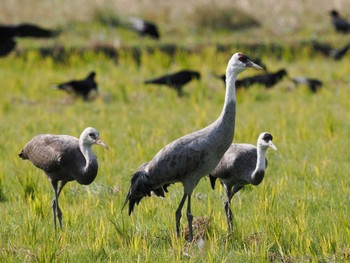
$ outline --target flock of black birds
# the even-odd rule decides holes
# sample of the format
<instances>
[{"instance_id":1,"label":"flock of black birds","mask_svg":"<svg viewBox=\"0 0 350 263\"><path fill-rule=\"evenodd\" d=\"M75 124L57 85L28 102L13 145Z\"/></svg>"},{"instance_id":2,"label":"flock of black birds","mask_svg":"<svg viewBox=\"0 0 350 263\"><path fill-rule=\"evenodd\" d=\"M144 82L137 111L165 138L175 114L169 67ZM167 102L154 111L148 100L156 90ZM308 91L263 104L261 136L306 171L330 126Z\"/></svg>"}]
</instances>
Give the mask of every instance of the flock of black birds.
<instances>
[{"instance_id":1,"label":"flock of black birds","mask_svg":"<svg viewBox=\"0 0 350 263\"><path fill-rule=\"evenodd\" d=\"M16 46L16 39L24 37L41 38L50 38L58 36L61 32L58 30L52 30L43 28L32 24L24 23L16 25L0 25L0 57L8 55ZM168 74L144 81L144 84L165 85L175 90L180 98L183 94L183 87L193 79L200 79L201 75L198 71L186 69L174 73ZM98 91L98 86L95 80L96 72L91 72L86 79L78 80L73 80L57 85L57 88L73 94L80 97L84 100L91 99L90 93ZM265 66L265 73L236 80L237 89L243 88L247 88L255 84L261 85L267 88L271 88L286 77L288 77L287 69L281 69L275 72L271 72L267 71ZM160 39L159 29L155 23L134 17L129 17L129 29L133 30L143 37L147 36L154 39ZM341 60L350 48L350 43L340 48L335 48L328 44L312 41L311 44L313 50L317 51L336 60ZM340 16L338 11L331 9L330 14L332 23L336 31L340 33L345 34L350 32L350 23L344 18ZM310 78L303 76L296 77L290 77L294 84L299 85L305 85L309 87L310 91L316 93L323 84L321 80ZM225 82L225 74L217 76ZM259 59L255 59L260 65L264 65Z\"/></svg>"}]
</instances>

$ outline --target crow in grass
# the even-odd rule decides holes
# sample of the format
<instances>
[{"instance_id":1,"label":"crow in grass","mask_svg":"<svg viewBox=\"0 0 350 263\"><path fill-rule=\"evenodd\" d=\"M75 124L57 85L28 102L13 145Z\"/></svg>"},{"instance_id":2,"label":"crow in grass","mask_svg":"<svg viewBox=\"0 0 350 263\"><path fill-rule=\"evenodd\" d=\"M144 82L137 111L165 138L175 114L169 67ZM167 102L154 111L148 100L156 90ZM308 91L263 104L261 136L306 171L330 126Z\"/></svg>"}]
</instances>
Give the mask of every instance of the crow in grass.
<instances>
[{"instance_id":1,"label":"crow in grass","mask_svg":"<svg viewBox=\"0 0 350 263\"><path fill-rule=\"evenodd\" d=\"M159 31L157 25L152 22L144 20L139 18L133 17L129 17L129 21L131 24L131 29L135 31L141 36L148 36L154 39L159 39L160 37Z\"/></svg>"},{"instance_id":2,"label":"crow in grass","mask_svg":"<svg viewBox=\"0 0 350 263\"><path fill-rule=\"evenodd\" d=\"M92 91L98 92L98 87L96 81L95 83L95 79L96 73L93 71L88 74L88 75L85 79L81 80L73 80L60 84L54 87L66 91L66 92L75 94L77 96L81 96L85 101L89 100L89 96Z\"/></svg>"},{"instance_id":3,"label":"crow in grass","mask_svg":"<svg viewBox=\"0 0 350 263\"><path fill-rule=\"evenodd\" d=\"M340 33L346 33L350 32L350 23L345 19L339 15L338 11L334 10L332 10L330 11L331 19L332 23L336 31Z\"/></svg>"},{"instance_id":4,"label":"crow in grass","mask_svg":"<svg viewBox=\"0 0 350 263\"><path fill-rule=\"evenodd\" d=\"M266 88L270 88L272 87L283 79L283 77L287 75L287 71L285 69L281 69L274 73L265 73L258 75L253 76L240 79L236 81L236 89L243 88L247 88L252 85L255 84L259 84L265 86ZM221 75L220 78L225 81L225 75Z\"/></svg>"},{"instance_id":5,"label":"crow in grass","mask_svg":"<svg viewBox=\"0 0 350 263\"><path fill-rule=\"evenodd\" d=\"M183 70L172 74L165 75L158 78L147 80L143 83L148 84L153 84L166 85L176 90L179 97L183 96L182 95L182 87L193 79L200 79L201 76L199 72L191 70Z\"/></svg>"},{"instance_id":6,"label":"crow in grass","mask_svg":"<svg viewBox=\"0 0 350 263\"><path fill-rule=\"evenodd\" d=\"M35 25L31 24L19 24L17 25L0 25L0 56L5 56L11 52L15 48L16 44L15 38L22 37L45 38L53 37L57 36L59 32L57 31L45 29Z\"/></svg>"},{"instance_id":7,"label":"crow in grass","mask_svg":"<svg viewBox=\"0 0 350 263\"><path fill-rule=\"evenodd\" d=\"M312 41L311 43L311 47L316 51L322 53L323 55L331 57L336 60L341 60L345 54L346 54L350 47L350 44L346 44L345 46L339 48L335 48L330 45L330 44L318 42L316 41Z\"/></svg>"},{"instance_id":8,"label":"crow in grass","mask_svg":"<svg viewBox=\"0 0 350 263\"><path fill-rule=\"evenodd\" d=\"M292 81L297 85L307 85L309 88L311 92L315 93L321 88L323 84L322 81L318 80L319 79L315 79L304 77L291 77Z\"/></svg>"},{"instance_id":9,"label":"crow in grass","mask_svg":"<svg viewBox=\"0 0 350 263\"><path fill-rule=\"evenodd\" d=\"M330 54L335 60L341 60L343 57L348 51L350 47L350 44L349 44L345 45L345 46L341 48L337 48L331 49Z\"/></svg>"}]
</instances>

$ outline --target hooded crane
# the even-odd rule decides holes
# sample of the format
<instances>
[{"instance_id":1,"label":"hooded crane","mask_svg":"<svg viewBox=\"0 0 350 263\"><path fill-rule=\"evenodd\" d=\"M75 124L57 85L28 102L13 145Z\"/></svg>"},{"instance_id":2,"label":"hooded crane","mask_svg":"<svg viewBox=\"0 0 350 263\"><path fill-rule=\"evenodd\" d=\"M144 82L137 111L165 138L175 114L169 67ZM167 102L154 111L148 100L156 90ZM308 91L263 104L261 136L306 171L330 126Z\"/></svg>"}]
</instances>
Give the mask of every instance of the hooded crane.
<instances>
[{"instance_id":1,"label":"hooded crane","mask_svg":"<svg viewBox=\"0 0 350 263\"><path fill-rule=\"evenodd\" d=\"M81 96L86 102L89 98L90 93L93 91L97 92L98 88L97 84L95 80L96 73L93 71L88 74L88 75L85 79L79 80L71 80L67 82L59 84L55 87L61 90L63 90L69 93L73 93L77 96Z\"/></svg>"},{"instance_id":2,"label":"hooded crane","mask_svg":"<svg viewBox=\"0 0 350 263\"><path fill-rule=\"evenodd\" d=\"M5 56L9 53L15 48L16 44L15 38L20 37L25 37L44 38L53 37L57 36L59 32L57 31L45 29L33 24L19 24L17 25L0 25L0 56Z\"/></svg>"},{"instance_id":3,"label":"hooded crane","mask_svg":"<svg viewBox=\"0 0 350 263\"><path fill-rule=\"evenodd\" d=\"M182 90L184 85L188 83L192 80L195 79L200 79L201 76L199 72L191 70L181 70L181 71L174 73L165 75L154 79L144 81L145 84L151 84L166 85L176 90L179 97L181 97L183 93Z\"/></svg>"},{"instance_id":4,"label":"hooded crane","mask_svg":"<svg viewBox=\"0 0 350 263\"><path fill-rule=\"evenodd\" d=\"M97 176L98 168L98 164L97 159L91 148L95 144L100 145L107 149L107 145L100 139L98 131L94 128L88 127L82 133L79 139L68 135L59 135L45 134L37 135L25 145L19 155L22 159L31 161L36 167L44 171L51 182L54 194L54 198L52 204L54 227L56 232L56 217L58 218L61 229L62 227L62 215L61 210L58 204L58 198L65 184L70 181L76 181L82 185L88 185L92 183ZM61 181L59 188L58 181Z\"/></svg>"},{"instance_id":5,"label":"hooded crane","mask_svg":"<svg viewBox=\"0 0 350 263\"><path fill-rule=\"evenodd\" d=\"M234 136L236 106L235 83L238 74L248 68L262 69L261 67L250 60L247 56L242 53L235 53L229 61L226 71L227 81L225 99L223 109L217 120L210 125L200 130L184 136L170 143L160 150L150 162L142 164L134 174L131 179L130 187L123 208L129 201L129 216L132 212L135 205L139 203L144 196L150 196L152 191L158 196L163 196L169 185L178 182L182 182L184 189L184 193L175 214L176 222L176 232L179 237L180 233L180 227L181 211L187 198L187 216L189 231L189 239L191 242L193 238L192 221L193 217L191 211L191 196L194 189L201 178L209 174L216 166L224 154L231 144Z\"/></svg>"},{"instance_id":6,"label":"hooded crane","mask_svg":"<svg viewBox=\"0 0 350 263\"><path fill-rule=\"evenodd\" d=\"M230 207L230 202L233 196L247 184L259 185L263 179L267 165L267 161L265 157L266 152L269 147L275 150L277 150L276 146L272 143L273 138L271 134L267 132L262 132L257 141L257 147L250 144L232 144L214 170L209 175L212 188L215 189L215 182L218 177L224 187L227 195L227 199L224 204L225 211L229 228L231 231L233 228L233 216Z\"/></svg>"}]
</instances>

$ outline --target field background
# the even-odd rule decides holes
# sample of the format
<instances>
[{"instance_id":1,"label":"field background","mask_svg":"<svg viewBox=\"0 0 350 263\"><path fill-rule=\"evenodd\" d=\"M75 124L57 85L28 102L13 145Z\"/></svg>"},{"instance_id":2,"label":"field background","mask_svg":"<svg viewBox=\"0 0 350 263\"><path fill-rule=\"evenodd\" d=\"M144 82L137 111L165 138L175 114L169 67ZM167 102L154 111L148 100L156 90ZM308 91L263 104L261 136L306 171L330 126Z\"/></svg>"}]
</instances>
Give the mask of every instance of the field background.
<instances>
[{"instance_id":1,"label":"field background","mask_svg":"<svg viewBox=\"0 0 350 263\"><path fill-rule=\"evenodd\" d=\"M311 1L219 1L133 1L1 0L1 24L30 22L63 30L58 39L44 40L19 39L16 50L0 61L1 94L0 99L0 158L0 262L285 262L348 262L350 258L350 178L349 174L350 116L350 73L349 54L339 61L320 55L305 44L315 40L339 47L349 43L350 35L338 35L332 27L328 13L334 7L350 20L350 7L348 1L315 0ZM304 86L297 87L287 78L269 91L258 85L238 93L235 142L255 143L260 132L269 130L279 151L268 151L269 166L263 182L257 187L248 186L234 197L231 205L235 218L235 233L228 236L223 206L225 191L219 184L215 191L211 190L209 180L203 179L196 188L192 199L194 218L209 222L203 227L204 245L190 244L175 235L175 211L183 194L181 185L172 185L166 198L145 198L130 217L121 208L128 190L130 177L140 164L149 160L168 142L213 122L221 112L224 96L224 84L212 74L223 74L231 54L241 51L252 57L260 58L271 72L284 67L290 76L307 76L321 79L324 85L319 93L313 94ZM96 179L89 187L72 182L66 185L60 197L64 228L54 235L51 209L52 189L44 173L17 156L28 140L38 133L70 134L78 137L86 126L96 127L110 150L94 147L101 168ZM168 88L143 85L144 79L183 68L192 68L201 72L203 78L185 87L185 96L180 99ZM50 88L53 84L74 78L83 78L91 70L96 70L100 91L98 98L92 102L71 99L67 94ZM100 21L123 22L129 14L152 20L159 24L162 40L141 39L133 32ZM100 45L119 51L114 59L94 49ZM42 47L54 52L58 46L67 49L59 59L53 52L43 56ZM180 225L185 230L187 223L185 213ZM250 68L241 77L256 74ZM261 26L253 26L256 20Z\"/></svg>"}]
</instances>

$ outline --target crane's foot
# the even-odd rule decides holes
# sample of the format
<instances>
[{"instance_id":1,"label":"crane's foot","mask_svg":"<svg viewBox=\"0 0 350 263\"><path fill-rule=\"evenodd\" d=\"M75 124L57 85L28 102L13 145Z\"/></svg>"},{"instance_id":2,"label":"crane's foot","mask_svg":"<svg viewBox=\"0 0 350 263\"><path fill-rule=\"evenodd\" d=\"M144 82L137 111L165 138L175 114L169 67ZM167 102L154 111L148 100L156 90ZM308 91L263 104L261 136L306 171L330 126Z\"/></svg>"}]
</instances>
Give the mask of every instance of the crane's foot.
<instances>
[{"instance_id":1,"label":"crane's foot","mask_svg":"<svg viewBox=\"0 0 350 263\"><path fill-rule=\"evenodd\" d=\"M230 207L229 201L225 201L224 205L225 209L226 216L227 218L228 228L229 232L233 232L233 215L231 210Z\"/></svg>"},{"instance_id":2,"label":"crane's foot","mask_svg":"<svg viewBox=\"0 0 350 263\"><path fill-rule=\"evenodd\" d=\"M192 242L193 240L193 228L192 224L193 220L193 215L191 213L187 213L188 224L189 230L189 240L187 241Z\"/></svg>"}]
</instances>

